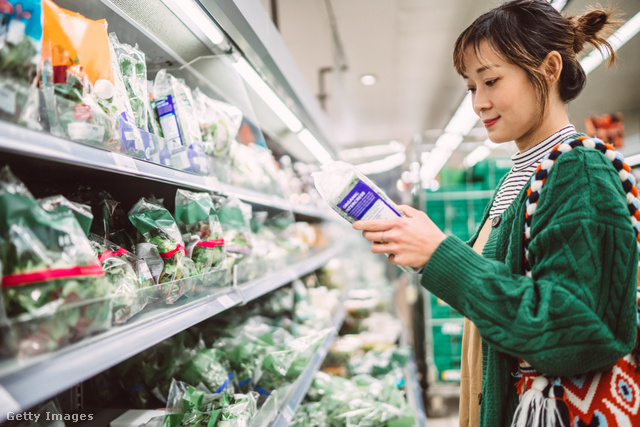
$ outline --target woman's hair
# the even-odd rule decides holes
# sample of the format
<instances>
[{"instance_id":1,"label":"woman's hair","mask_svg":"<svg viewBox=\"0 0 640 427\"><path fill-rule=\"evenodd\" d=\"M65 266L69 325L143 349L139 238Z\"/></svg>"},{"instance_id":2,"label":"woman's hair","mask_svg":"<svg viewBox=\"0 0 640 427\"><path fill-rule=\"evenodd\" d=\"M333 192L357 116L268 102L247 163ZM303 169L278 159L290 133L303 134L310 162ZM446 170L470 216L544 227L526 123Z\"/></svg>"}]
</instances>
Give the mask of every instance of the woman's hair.
<instances>
[{"instance_id":1,"label":"woman's hair","mask_svg":"<svg viewBox=\"0 0 640 427\"><path fill-rule=\"evenodd\" d=\"M618 22L613 19L613 12L594 8L580 16L563 17L547 0L514 0L505 3L485 13L476 19L457 39L454 50L454 67L460 75L465 75L464 55L467 48L472 46L478 56L481 42L487 41L489 45L502 59L523 69L536 89L542 103L542 111L544 111L549 93L549 86L544 71L539 68L549 52L556 51L561 55L563 65L559 81L560 98L566 103L576 98L585 86L586 76L577 58L587 43L602 51L609 51L609 66L615 62L614 50L606 39Z\"/></svg>"}]
</instances>

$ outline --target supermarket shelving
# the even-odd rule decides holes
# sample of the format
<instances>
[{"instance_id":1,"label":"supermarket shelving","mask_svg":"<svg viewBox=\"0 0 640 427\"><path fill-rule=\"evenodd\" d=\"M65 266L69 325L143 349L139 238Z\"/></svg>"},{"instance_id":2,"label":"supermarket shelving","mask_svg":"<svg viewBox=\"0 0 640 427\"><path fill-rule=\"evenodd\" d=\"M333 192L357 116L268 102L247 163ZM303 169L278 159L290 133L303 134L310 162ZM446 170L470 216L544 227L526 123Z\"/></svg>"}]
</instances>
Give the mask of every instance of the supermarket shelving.
<instances>
[{"instance_id":1,"label":"supermarket shelving","mask_svg":"<svg viewBox=\"0 0 640 427\"><path fill-rule=\"evenodd\" d=\"M281 402L277 402L277 413L272 420L267 417L256 417L256 424L252 424L252 427L262 427L266 426L281 427L289 425L293 415L305 396L313 380L315 374L319 369L326 356L329 349L337 336L339 330L346 316L345 298L343 298L340 303L333 316L332 323L332 331L327 336L320 347L316 352L304 371L292 386L291 386ZM268 407L262 411L270 411ZM347 292L342 292L345 297Z\"/></svg>"},{"instance_id":2,"label":"supermarket shelving","mask_svg":"<svg viewBox=\"0 0 640 427\"><path fill-rule=\"evenodd\" d=\"M178 306L146 313L130 323L115 327L104 333L52 353L22 361L13 360L0 364L0 419L6 419L7 412L18 412L29 408L97 374L171 336L210 317L272 291L301 276L310 273L325 264L343 250L343 246L333 246L285 269L235 287L223 289L207 297Z\"/></svg>"},{"instance_id":3,"label":"supermarket shelving","mask_svg":"<svg viewBox=\"0 0 640 427\"><path fill-rule=\"evenodd\" d=\"M22 127L11 123L0 121L0 151L8 152L50 161L106 171L119 174L144 178L150 180L189 188L200 191L210 191L228 196L235 196L248 202L283 210L287 210L310 217L327 220L336 219L335 214L328 208L324 209L306 205L293 204L281 197L221 183L215 176L202 176L182 171L100 148L79 143Z\"/></svg>"}]
</instances>

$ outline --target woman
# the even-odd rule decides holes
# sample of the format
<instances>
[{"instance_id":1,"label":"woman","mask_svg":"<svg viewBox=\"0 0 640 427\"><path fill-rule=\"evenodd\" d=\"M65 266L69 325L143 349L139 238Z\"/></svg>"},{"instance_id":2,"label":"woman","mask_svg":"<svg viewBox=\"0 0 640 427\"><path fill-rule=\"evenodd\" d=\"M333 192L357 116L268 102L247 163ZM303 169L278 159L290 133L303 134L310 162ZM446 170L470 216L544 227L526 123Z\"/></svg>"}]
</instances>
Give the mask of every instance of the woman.
<instances>
[{"instance_id":1,"label":"woman","mask_svg":"<svg viewBox=\"0 0 640 427\"><path fill-rule=\"evenodd\" d=\"M421 284L470 320L464 329L460 414L460 426L510 426L519 400L516 388L519 374L518 358L524 360L537 371L548 375L573 376L607 368L633 349L636 339L636 287L638 279L638 252L624 193L612 163L596 150L577 148L560 156L547 176L532 222L528 250L531 278L524 274L524 225L528 183L540 161L557 144L575 134L564 105L578 96L587 79L576 57L587 44L610 51L613 63L613 52L604 35L613 23L609 12L595 9L580 17L565 18L544 0L514 0L483 14L459 36L454 49L454 65L472 93L473 108L485 125L490 139L497 144L514 140L519 152L513 158L515 166L500 184L484 215L483 224L468 244L439 230L426 214L407 206L401 207L407 217L394 220L360 221L353 224L372 243L371 252L388 254L391 264L423 268Z\"/></svg>"}]
</instances>

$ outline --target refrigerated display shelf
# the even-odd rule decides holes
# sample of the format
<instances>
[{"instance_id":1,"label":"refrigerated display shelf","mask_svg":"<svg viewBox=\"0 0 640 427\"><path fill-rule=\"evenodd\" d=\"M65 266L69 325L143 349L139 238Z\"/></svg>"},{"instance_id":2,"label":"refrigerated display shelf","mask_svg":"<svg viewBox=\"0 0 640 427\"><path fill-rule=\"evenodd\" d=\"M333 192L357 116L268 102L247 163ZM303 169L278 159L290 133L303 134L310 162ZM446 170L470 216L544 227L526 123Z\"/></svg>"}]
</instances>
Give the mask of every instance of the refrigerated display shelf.
<instances>
[{"instance_id":1,"label":"refrigerated display shelf","mask_svg":"<svg viewBox=\"0 0 640 427\"><path fill-rule=\"evenodd\" d=\"M417 379L417 369L413 353L411 356L404 368L404 374L405 386L407 401L413 410L415 417L415 425L418 427L426 427L426 417L423 400L421 387Z\"/></svg>"},{"instance_id":2,"label":"refrigerated display shelf","mask_svg":"<svg viewBox=\"0 0 640 427\"><path fill-rule=\"evenodd\" d=\"M297 408L304 398L313 380L315 374L319 369L326 356L329 349L333 343L346 316L346 312L345 299L343 298L338 308L334 314L332 324L333 330L325 339L322 345L314 355L311 361L305 370L291 387L279 406L278 412L273 421L266 425L277 427L281 427L288 426ZM348 292L344 292L345 297Z\"/></svg>"},{"instance_id":3,"label":"refrigerated display shelf","mask_svg":"<svg viewBox=\"0 0 640 427\"><path fill-rule=\"evenodd\" d=\"M330 208L323 209L313 206L293 204L279 196L273 195L220 183L216 176L202 176L160 165L97 147L87 145L22 127L8 122L0 121L0 151L4 151L46 160L126 175L140 177L167 184L177 185L200 191L210 191L228 196L235 196L245 201L321 219L336 219Z\"/></svg>"},{"instance_id":4,"label":"refrigerated display shelf","mask_svg":"<svg viewBox=\"0 0 640 427\"><path fill-rule=\"evenodd\" d=\"M6 419L7 413L23 411L103 371L169 337L227 309L248 302L276 289L299 277L312 272L326 263L332 258L340 254L345 246L333 246L325 250L291 266L285 270L269 274L262 278L229 288L224 289L207 297L192 301L179 306L146 312L130 323L115 327L104 333L69 346L55 352L23 360L9 360L0 364L0 419Z\"/></svg>"}]
</instances>

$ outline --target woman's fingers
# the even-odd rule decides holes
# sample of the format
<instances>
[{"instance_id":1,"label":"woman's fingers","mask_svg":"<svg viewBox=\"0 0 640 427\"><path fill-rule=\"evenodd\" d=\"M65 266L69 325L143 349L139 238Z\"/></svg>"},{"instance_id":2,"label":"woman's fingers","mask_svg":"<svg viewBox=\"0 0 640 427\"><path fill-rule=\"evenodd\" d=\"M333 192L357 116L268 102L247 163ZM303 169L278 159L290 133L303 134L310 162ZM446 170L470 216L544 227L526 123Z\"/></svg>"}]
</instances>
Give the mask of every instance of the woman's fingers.
<instances>
[{"instance_id":1,"label":"woman's fingers","mask_svg":"<svg viewBox=\"0 0 640 427\"><path fill-rule=\"evenodd\" d=\"M357 230L378 231L382 231L387 230L393 227L398 220L392 219L390 220L363 220L357 221L352 224L352 227Z\"/></svg>"}]
</instances>

